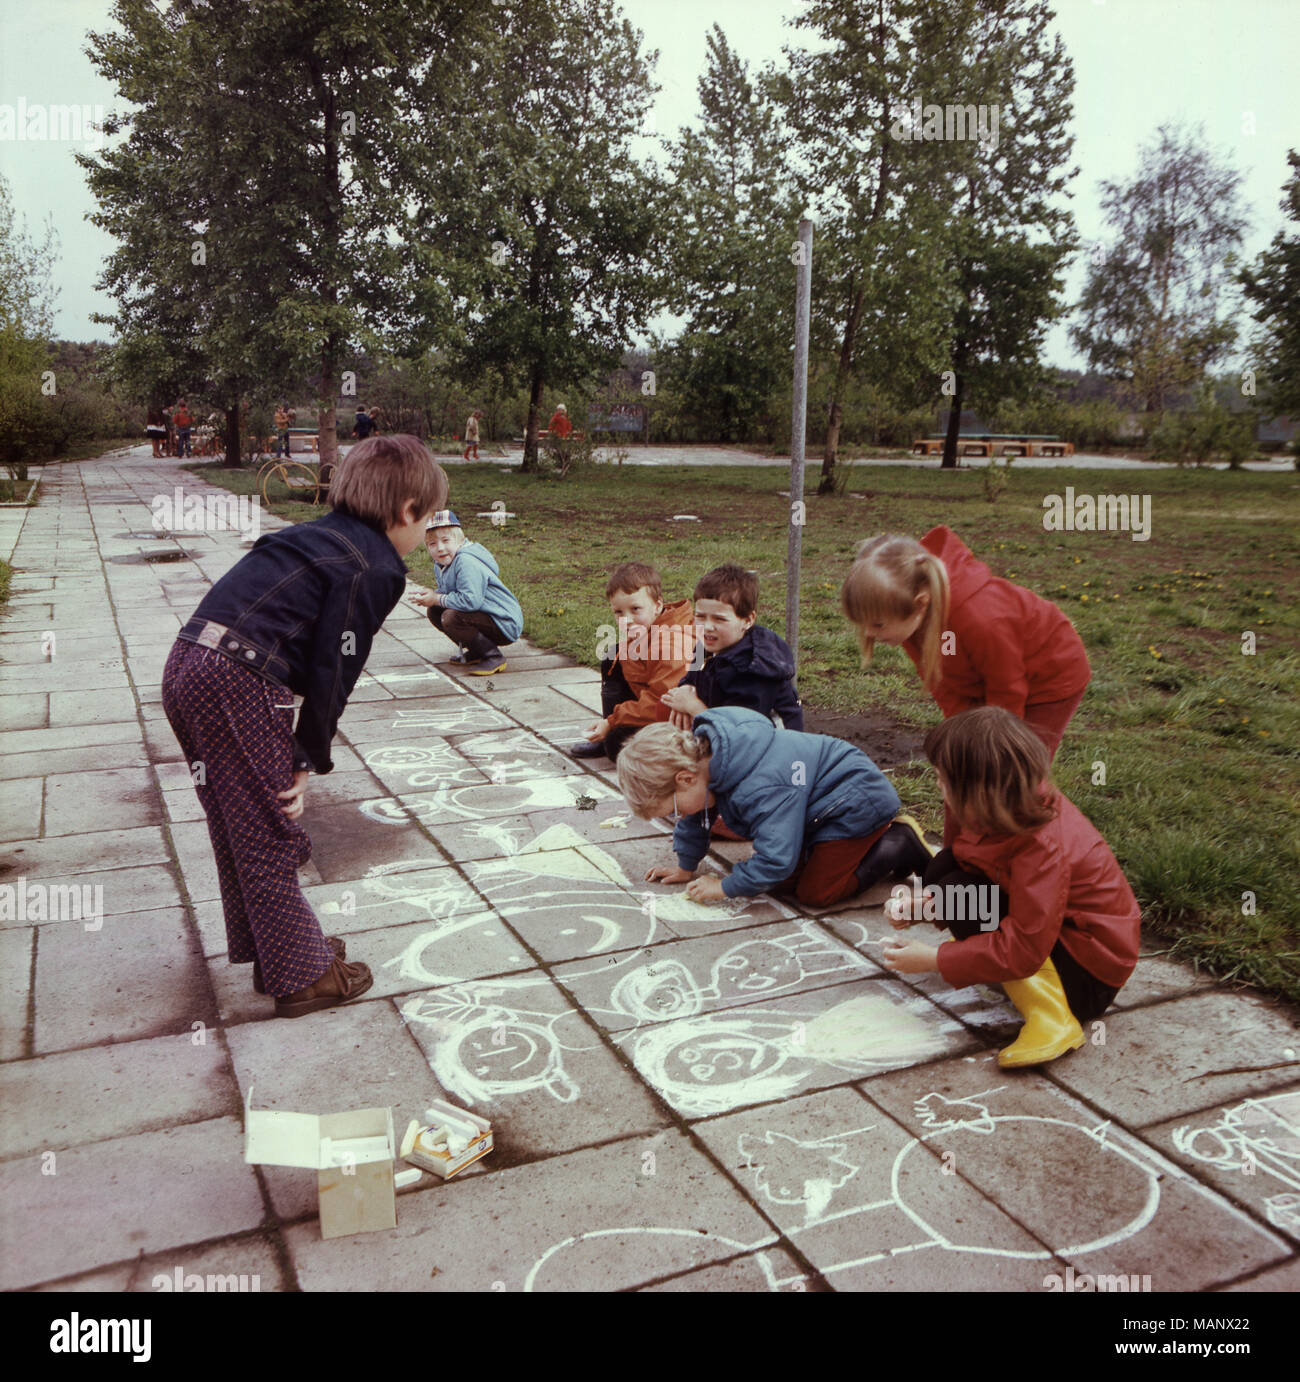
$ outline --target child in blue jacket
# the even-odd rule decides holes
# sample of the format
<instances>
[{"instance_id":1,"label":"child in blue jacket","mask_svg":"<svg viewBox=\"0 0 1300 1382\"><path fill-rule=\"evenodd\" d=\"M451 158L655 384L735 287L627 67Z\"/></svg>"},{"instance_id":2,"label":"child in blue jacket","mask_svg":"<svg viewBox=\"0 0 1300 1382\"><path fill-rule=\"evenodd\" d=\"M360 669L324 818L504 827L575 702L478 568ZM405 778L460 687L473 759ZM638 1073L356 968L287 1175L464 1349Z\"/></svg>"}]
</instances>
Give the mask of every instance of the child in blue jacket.
<instances>
[{"instance_id":1,"label":"child in blue jacket","mask_svg":"<svg viewBox=\"0 0 1300 1382\"><path fill-rule=\"evenodd\" d=\"M643 728L624 747L618 761L618 785L633 812L643 818L678 815L673 841L678 867L649 869L646 881L689 882L686 896L699 903L792 888L800 903L826 907L852 896L889 876L923 872L933 856L912 818L897 816L900 801L890 781L860 749L833 737L777 729L766 716L745 708L723 707L696 716L692 732L661 723ZM710 816L719 811L753 843L753 856L736 865L726 879L694 875L710 844Z\"/></svg>"},{"instance_id":2,"label":"child in blue jacket","mask_svg":"<svg viewBox=\"0 0 1300 1382\"><path fill-rule=\"evenodd\" d=\"M720 706L742 706L779 719L782 728L799 731L803 729L802 707L794 683L795 665L791 649L779 635L756 623L758 583L754 574L736 565L723 565L704 574L694 590L696 632L704 651L703 664L688 671L680 683L661 698L672 713L670 722L679 729L690 729L693 716Z\"/></svg>"},{"instance_id":3,"label":"child in blue jacket","mask_svg":"<svg viewBox=\"0 0 1300 1382\"><path fill-rule=\"evenodd\" d=\"M488 676L506 669L506 661L500 646L516 641L522 633L522 611L518 600L500 580L498 563L484 545L468 541L455 513L444 509L431 517L426 534L426 547L435 564L436 591L411 595L412 603L428 609L429 618L441 632L458 644L458 652L450 661L466 664L471 675Z\"/></svg>"}]
</instances>

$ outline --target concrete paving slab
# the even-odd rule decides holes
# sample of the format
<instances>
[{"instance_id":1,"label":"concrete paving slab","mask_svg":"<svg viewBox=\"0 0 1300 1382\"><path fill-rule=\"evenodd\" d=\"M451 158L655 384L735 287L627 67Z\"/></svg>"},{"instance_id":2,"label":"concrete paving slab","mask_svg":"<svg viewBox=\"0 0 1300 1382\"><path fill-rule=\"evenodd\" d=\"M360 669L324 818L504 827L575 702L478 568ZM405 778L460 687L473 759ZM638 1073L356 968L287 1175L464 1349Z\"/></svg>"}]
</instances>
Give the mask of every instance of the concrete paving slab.
<instances>
[{"instance_id":1,"label":"concrete paving slab","mask_svg":"<svg viewBox=\"0 0 1300 1382\"><path fill-rule=\"evenodd\" d=\"M33 639L12 643L0 650L0 664L8 668L23 666L49 665L66 660L71 663L82 664L120 657L121 645L116 635L104 638L101 629L97 635L57 635L52 643L46 643L44 639Z\"/></svg>"},{"instance_id":2,"label":"concrete paving slab","mask_svg":"<svg viewBox=\"0 0 1300 1382\"><path fill-rule=\"evenodd\" d=\"M191 929L179 908L106 918L100 932L86 932L81 921L55 922L41 927L37 940L35 976L36 1012L34 1051L39 1054L98 1044L192 1031L195 1021L212 1026L214 1012L207 972Z\"/></svg>"},{"instance_id":3,"label":"concrete paving slab","mask_svg":"<svg viewBox=\"0 0 1300 1382\"><path fill-rule=\"evenodd\" d=\"M447 921L485 911L485 900L453 866L414 860L378 865L361 879L342 879L304 887L304 896L317 914L324 929L331 934L347 934L418 922L428 923Z\"/></svg>"},{"instance_id":4,"label":"concrete paving slab","mask_svg":"<svg viewBox=\"0 0 1300 1382\"><path fill-rule=\"evenodd\" d=\"M1164 1124L1144 1129L1143 1139L1202 1179L1210 1180L1227 1198L1252 1210L1257 1217L1296 1244L1300 1244L1300 1083L1287 1089L1257 1095L1193 1115L1182 1115Z\"/></svg>"},{"instance_id":5,"label":"concrete paving slab","mask_svg":"<svg viewBox=\"0 0 1300 1382\"><path fill-rule=\"evenodd\" d=\"M146 767L64 774L46 775L44 826L46 837L96 832L109 822L118 828L126 829L158 825L164 818L160 793L153 772ZM134 726L122 726L132 730L138 753L138 729Z\"/></svg>"},{"instance_id":6,"label":"concrete paving slab","mask_svg":"<svg viewBox=\"0 0 1300 1382\"><path fill-rule=\"evenodd\" d=\"M1247 993L1212 992L1190 995L1145 1008L1105 1014L1104 1045L1090 1045L1051 1066L1053 1077L1075 1093L1096 1101L1129 1127L1144 1127L1274 1089L1291 1077L1280 1064L1292 1060L1300 1044L1300 1034L1291 1009Z\"/></svg>"},{"instance_id":7,"label":"concrete paving slab","mask_svg":"<svg viewBox=\"0 0 1300 1382\"><path fill-rule=\"evenodd\" d=\"M40 832L45 790L45 778L28 778L9 783L0 795L0 842L19 841L33 837Z\"/></svg>"},{"instance_id":8,"label":"concrete paving slab","mask_svg":"<svg viewBox=\"0 0 1300 1382\"><path fill-rule=\"evenodd\" d=\"M515 724L505 715L472 696L444 697L435 701L422 700L402 703L390 700L383 715L358 716L340 727L347 741L355 746L376 744L424 746L453 734L465 734L513 728Z\"/></svg>"},{"instance_id":9,"label":"concrete paving slab","mask_svg":"<svg viewBox=\"0 0 1300 1382\"><path fill-rule=\"evenodd\" d=\"M0 1061L15 1061L27 1055L27 1030L35 928L23 927L0 931Z\"/></svg>"},{"instance_id":10,"label":"concrete paving slab","mask_svg":"<svg viewBox=\"0 0 1300 1382\"><path fill-rule=\"evenodd\" d=\"M932 1148L851 1089L838 1089L700 1123L695 1130L796 1247L836 1290L1041 1290L1044 1274L1064 1268L1040 1239L1013 1220Z\"/></svg>"},{"instance_id":11,"label":"concrete paving slab","mask_svg":"<svg viewBox=\"0 0 1300 1382\"><path fill-rule=\"evenodd\" d=\"M597 809L602 802L622 801L617 795L592 778L585 776L544 778L497 785L489 783L449 789L445 792L403 793L367 808L379 817L415 818L435 830L439 824L526 815L545 812L560 824L571 810Z\"/></svg>"},{"instance_id":12,"label":"concrete paving slab","mask_svg":"<svg viewBox=\"0 0 1300 1382\"><path fill-rule=\"evenodd\" d=\"M225 1033L243 1100L253 1088L253 1107L320 1114L372 1107L392 1107L395 1130L399 1137L412 1117L418 1119L438 1090L425 1060L390 1001L364 1001L291 1020L273 1019L229 1027ZM318 1237L316 1176L311 1170L267 1165L261 1168L277 1214L283 1221L311 1217L311 1232ZM391 1251L391 1233L360 1235L386 1243Z\"/></svg>"},{"instance_id":13,"label":"concrete paving slab","mask_svg":"<svg viewBox=\"0 0 1300 1382\"><path fill-rule=\"evenodd\" d=\"M595 687L599 704L599 674L586 669L570 665L533 669L531 660L526 660L519 665L530 669L517 671L511 668L497 674L492 680L499 680L502 688L515 689L521 687L565 687L578 684L588 684Z\"/></svg>"},{"instance_id":14,"label":"concrete paving slab","mask_svg":"<svg viewBox=\"0 0 1300 1382\"><path fill-rule=\"evenodd\" d=\"M0 759L0 780L9 781L53 774L85 772L143 766L146 760L138 735L130 740L106 745L10 755Z\"/></svg>"},{"instance_id":15,"label":"concrete paving slab","mask_svg":"<svg viewBox=\"0 0 1300 1382\"><path fill-rule=\"evenodd\" d=\"M184 881L186 891L191 901L201 901L220 897L220 885L206 820L190 822L173 822L170 827L174 850Z\"/></svg>"},{"instance_id":16,"label":"concrete paving slab","mask_svg":"<svg viewBox=\"0 0 1300 1382\"><path fill-rule=\"evenodd\" d=\"M13 916L0 916L0 926L44 925L62 920L76 919L79 924L90 924L102 916L105 930L111 921L138 912L180 905L180 897L171 868L119 869L101 873L91 872L26 879L25 875L9 876L6 885L15 891L5 896L5 910L12 908Z\"/></svg>"},{"instance_id":17,"label":"concrete paving slab","mask_svg":"<svg viewBox=\"0 0 1300 1382\"><path fill-rule=\"evenodd\" d=\"M168 722L164 719L148 721L143 724L143 732L145 755L148 761L153 763L183 759L182 751Z\"/></svg>"},{"instance_id":18,"label":"concrete paving slab","mask_svg":"<svg viewBox=\"0 0 1300 1382\"><path fill-rule=\"evenodd\" d=\"M129 742L139 739L139 728L132 705L130 720L62 725L48 728L20 730L0 734L0 753L8 754L37 753L72 748L82 745L107 744Z\"/></svg>"},{"instance_id":19,"label":"concrete paving slab","mask_svg":"<svg viewBox=\"0 0 1300 1382\"><path fill-rule=\"evenodd\" d=\"M332 805L312 805L309 821L304 817L312 843L311 860L325 882L359 877L371 861L378 859L388 863L422 861L428 868L444 863L444 856L416 825L379 821L362 809L363 803L352 802Z\"/></svg>"},{"instance_id":20,"label":"concrete paving slab","mask_svg":"<svg viewBox=\"0 0 1300 1382\"><path fill-rule=\"evenodd\" d=\"M670 1131L531 1165L432 1187L401 1199L396 1233L360 1235L324 1244L313 1223L287 1229L286 1240L303 1290L332 1290L363 1280L369 1290L484 1291L620 1290L770 1245L776 1235L680 1132ZM473 1241L476 1251L467 1256L458 1245Z\"/></svg>"},{"instance_id":21,"label":"concrete paving slab","mask_svg":"<svg viewBox=\"0 0 1300 1382\"><path fill-rule=\"evenodd\" d=\"M552 972L585 1011L606 1031L623 1032L660 1022L741 1007L779 995L786 996L855 979L880 976L882 971L811 921L795 919L688 941L669 941L644 949L556 967Z\"/></svg>"},{"instance_id":22,"label":"concrete paving slab","mask_svg":"<svg viewBox=\"0 0 1300 1382\"><path fill-rule=\"evenodd\" d=\"M70 1147L226 1116L239 1116L240 1100L224 1050L214 1031L203 1028L176 1035L47 1055L0 1067L0 1087L7 1116L0 1123L0 1161L30 1155L49 1147Z\"/></svg>"},{"instance_id":23,"label":"concrete paving slab","mask_svg":"<svg viewBox=\"0 0 1300 1382\"><path fill-rule=\"evenodd\" d=\"M1248 1280L1222 1288L1224 1292L1240 1293L1245 1292L1293 1293L1300 1292L1300 1258L1295 1258L1277 1267L1269 1269L1254 1276Z\"/></svg>"},{"instance_id":24,"label":"concrete paving slab","mask_svg":"<svg viewBox=\"0 0 1300 1382\"><path fill-rule=\"evenodd\" d=\"M401 1015L424 1052L444 1098L492 1120L496 1133L495 1166L506 1165L665 1126L670 1119L642 1084L610 1050L546 974L536 970L521 975L465 982L400 999Z\"/></svg>"},{"instance_id":25,"label":"concrete paving slab","mask_svg":"<svg viewBox=\"0 0 1300 1382\"><path fill-rule=\"evenodd\" d=\"M643 1077L683 1116L692 1120L847 1082L863 1076L962 1054L975 1048L975 1040L937 1008L896 981L868 979L777 998L739 1008L663 1022L614 1037Z\"/></svg>"},{"instance_id":26,"label":"concrete paving slab","mask_svg":"<svg viewBox=\"0 0 1300 1382\"><path fill-rule=\"evenodd\" d=\"M0 694L0 726L7 732L46 727L48 721L49 694L44 692L27 692L14 694Z\"/></svg>"},{"instance_id":27,"label":"concrete paving slab","mask_svg":"<svg viewBox=\"0 0 1300 1382\"><path fill-rule=\"evenodd\" d=\"M392 743L391 738L377 739L360 738L356 741L355 752L371 777L372 789L366 796L371 797L384 793L398 795L419 791L448 791L455 787L485 784L490 781L487 772L473 765L450 744L440 739L427 739L422 743Z\"/></svg>"},{"instance_id":28,"label":"concrete paving slab","mask_svg":"<svg viewBox=\"0 0 1300 1382\"><path fill-rule=\"evenodd\" d=\"M859 1085L865 1095L942 1156L950 1155L956 1174L979 1188L1079 1273L1152 1279L1134 1288L1164 1291L1203 1290L1284 1258L1290 1250L1282 1239L1184 1173L1147 1144L1055 1087L1041 1074L999 1071L992 1057L972 1062L946 1060L925 1070L888 1075Z\"/></svg>"},{"instance_id":29,"label":"concrete paving slab","mask_svg":"<svg viewBox=\"0 0 1300 1382\"><path fill-rule=\"evenodd\" d=\"M601 688L598 674L593 673L585 680L575 679L562 682L543 682L538 684L554 686L557 692L573 702L583 710L598 716L602 711Z\"/></svg>"},{"instance_id":30,"label":"concrete paving slab","mask_svg":"<svg viewBox=\"0 0 1300 1382\"><path fill-rule=\"evenodd\" d=\"M1198 972L1189 965L1157 955L1147 954L1144 947L1134 972L1117 996L1113 1007L1125 1009L1185 993L1212 988L1216 982L1213 976Z\"/></svg>"},{"instance_id":31,"label":"concrete paving slab","mask_svg":"<svg viewBox=\"0 0 1300 1382\"><path fill-rule=\"evenodd\" d=\"M74 836L24 839L8 843L0 851L0 873L17 872L33 877L93 870L99 872L111 869L169 862L171 857L161 829L146 826L120 830L101 830ZM7 787L3 790L6 796L15 788Z\"/></svg>"},{"instance_id":32,"label":"concrete paving slab","mask_svg":"<svg viewBox=\"0 0 1300 1382\"><path fill-rule=\"evenodd\" d=\"M453 740L456 750L487 775L493 783L502 783L546 777L582 774L583 769L576 761L547 744L529 730L516 728L499 732L458 736Z\"/></svg>"},{"instance_id":33,"label":"concrete paving slab","mask_svg":"<svg viewBox=\"0 0 1300 1382\"><path fill-rule=\"evenodd\" d=\"M50 694L49 716L51 727L97 725L121 721L136 724L137 718L135 699L129 691L105 691L86 693L75 691L55 691Z\"/></svg>"},{"instance_id":34,"label":"concrete paving slab","mask_svg":"<svg viewBox=\"0 0 1300 1382\"><path fill-rule=\"evenodd\" d=\"M186 1244L256 1228L265 1212L253 1168L243 1163L243 1134L239 1119L224 1118L56 1151L53 1164L45 1154L0 1165L0 1188L7 1210L0 1222L0 1290L20 1289L144 1253L161 1253Z\"/></svg>"},{"instance_id":35,"label":"concrete paving slab","mask_svg":"<svg viewBox=\"0 0 1300 1382\"><path fill-rule=\"evenodd\" d=\"M37 1288L43 1292L172 1292L201 1293L270 1292L291 1289L285 1282L278 1254L268 1237L259 1234L227 1239L204 1246L180 1246L162 1253L141 1257L95 1272L69 1277Z\"/></svg>"}]
</instances>

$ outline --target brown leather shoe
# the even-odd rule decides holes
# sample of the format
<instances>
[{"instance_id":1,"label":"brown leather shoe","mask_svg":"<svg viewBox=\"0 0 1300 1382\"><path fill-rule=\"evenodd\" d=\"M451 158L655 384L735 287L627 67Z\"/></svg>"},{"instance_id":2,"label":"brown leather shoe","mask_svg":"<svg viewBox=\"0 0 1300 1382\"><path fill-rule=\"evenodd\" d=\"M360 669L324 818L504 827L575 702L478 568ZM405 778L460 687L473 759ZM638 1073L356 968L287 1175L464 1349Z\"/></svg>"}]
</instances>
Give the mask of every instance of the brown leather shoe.
<instances>
[{"instance_id":1,"label":"brown leather shoe","mask_svg":"<svg viewBox=\"0 0 1300 1382\"><path fill-rule=\"evenodd\" d=\"M346 959L346 944L340 937L325 937L336 959ZM253 967L253 983L254 991L259 994L266 993L260 962L255 959Z\"/></svg>"},{"instance_id":2,"label":"brown leather shoe","mask_svg":"<svg viewBox=\"0 0 1300 1382\"><path fill-rule=\"evenodd\" d=\"M317 1011L338 1006L360 997L372 987L374 980L369 967L359 962L349 963L335 958L324 975L308 988L275 1000L275 1013L277 1017L295 1018Z\"/></svg>"}]
</instances>

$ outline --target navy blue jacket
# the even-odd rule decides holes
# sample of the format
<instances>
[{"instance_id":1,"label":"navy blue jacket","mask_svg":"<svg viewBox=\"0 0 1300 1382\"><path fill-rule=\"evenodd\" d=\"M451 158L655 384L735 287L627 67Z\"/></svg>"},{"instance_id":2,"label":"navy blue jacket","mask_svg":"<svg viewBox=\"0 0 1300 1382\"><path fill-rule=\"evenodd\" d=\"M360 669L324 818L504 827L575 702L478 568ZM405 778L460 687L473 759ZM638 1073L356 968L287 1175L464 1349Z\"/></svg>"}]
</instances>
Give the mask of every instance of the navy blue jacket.
<instances>
[{"instance_id":1,"label":"navy blue jacket","mask_svg":"<svg viewBox=\"0 0 1300 1382\"><path fill-rule=\"evenodd\" d=\"M753 856L735 866L721 885L727 897L750 896L769 890L792 876L806 851L822 841L864 838L894 819L901 802L891 782L861 749L829 736L777 729L768 718L748 709L724 707L696 716L692 729L710 742L709 789L717 798L709 816L721 815L732 830L753 842ZM693 871L709 849L710 833L704 811L678 820L673 843L680 868Z\"/></svg>"},{"instance_id":2,"label":"navy blue jacket","mask_svg":"<svg viewBox=\"0 0 1300 1382\"><path fill-rule=\"evenodd\" d=\"M373 638L404 592L406 568L387 534L355 517L333 511L322 518L267 534L208 591L180 638L198 642L196 621L211 621L224 626L249 650L257 650L254 668L304 698L295 730L294 770L312 767L321 775L333 769L330 747L339 719L367 659ZM219 641L210 645L224 651Z\"/></svg>"},{"instance_id":3,"label":"navy blue jacket","mask_svg":"<svg viewBox=\"0 0 1300 1382\"><path fill-rule=\"evenodd\" d=\"M755 625L735 644L715 654L706 654L702 667L688 672L680 684L692 686L708 709L724 706L748 707L768 717L775 713L780 717L783 728L798 731L803 729L802 707L794 684L795 662L790 648L782 638L763 626Z\"/></svg>"}]
</instances>

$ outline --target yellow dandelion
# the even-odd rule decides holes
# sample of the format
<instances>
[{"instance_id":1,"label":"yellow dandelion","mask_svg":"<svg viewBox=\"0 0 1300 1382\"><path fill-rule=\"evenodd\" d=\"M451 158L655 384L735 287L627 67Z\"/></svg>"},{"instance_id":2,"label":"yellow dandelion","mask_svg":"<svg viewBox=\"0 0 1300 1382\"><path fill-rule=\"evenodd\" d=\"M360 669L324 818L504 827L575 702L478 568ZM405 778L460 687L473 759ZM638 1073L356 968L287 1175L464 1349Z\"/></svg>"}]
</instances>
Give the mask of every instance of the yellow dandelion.
<instances>
[{"instance_id":1,"label":"yellow dandelion","mask_svg":"<svg viewBox=\"0 0 1300 1382\"><path fill-rule=\"evenodd\" d=\"M1250 722L1250 716L1242 717L1241 722L1242 724L1246 724Z\"/></svg>"}]
</instances>

